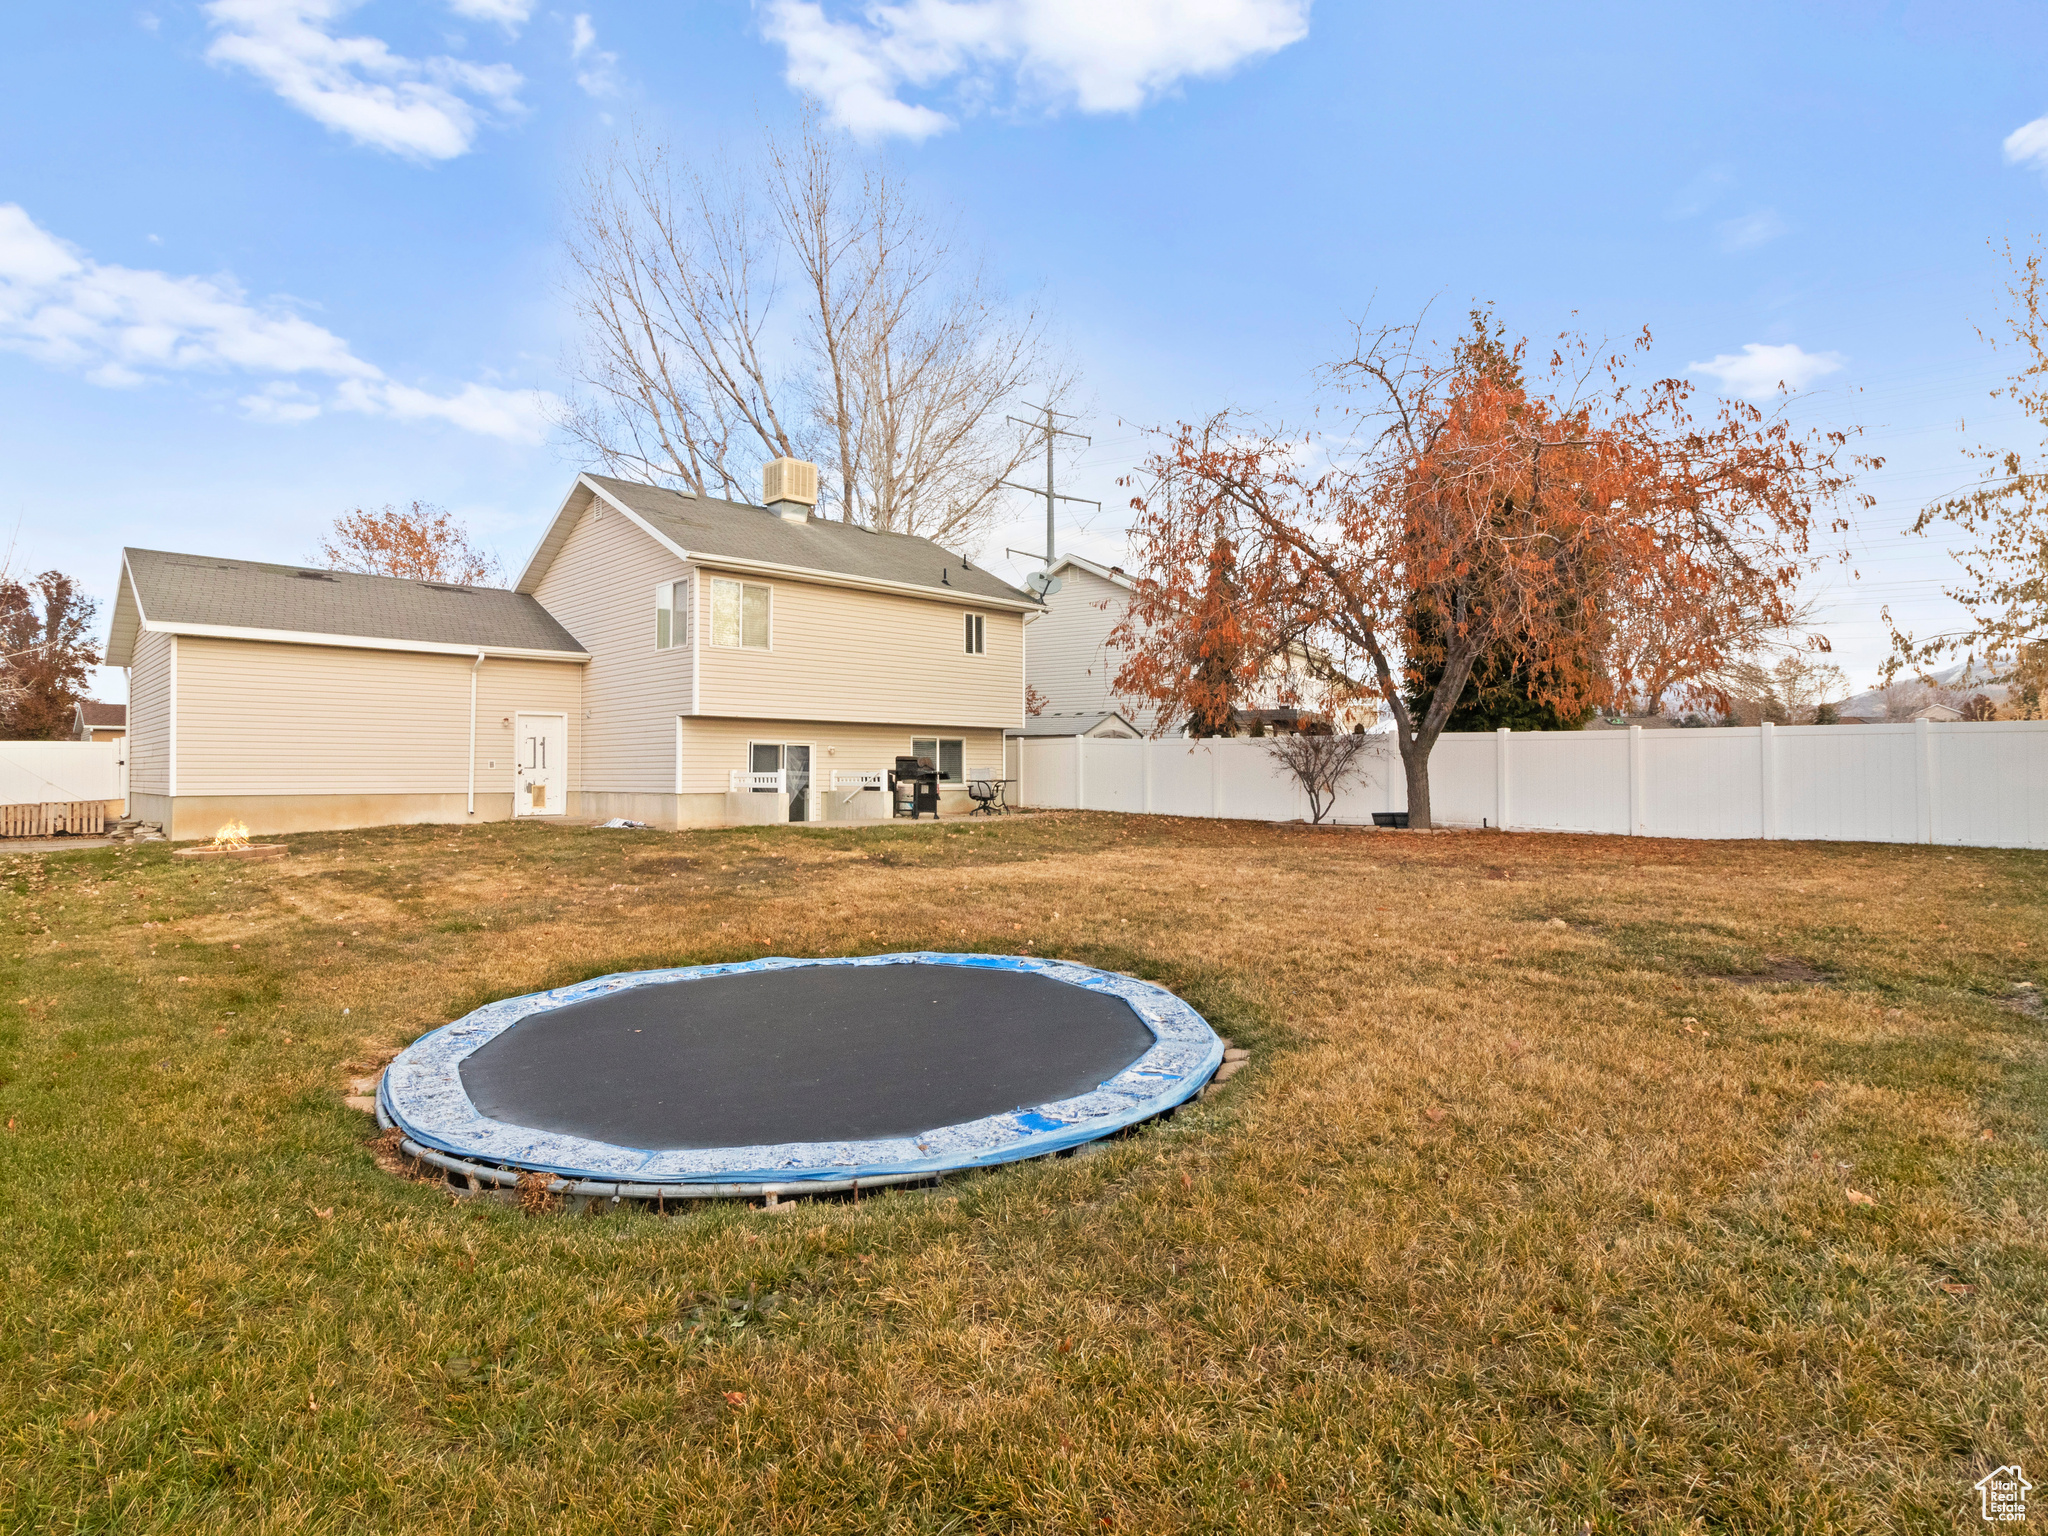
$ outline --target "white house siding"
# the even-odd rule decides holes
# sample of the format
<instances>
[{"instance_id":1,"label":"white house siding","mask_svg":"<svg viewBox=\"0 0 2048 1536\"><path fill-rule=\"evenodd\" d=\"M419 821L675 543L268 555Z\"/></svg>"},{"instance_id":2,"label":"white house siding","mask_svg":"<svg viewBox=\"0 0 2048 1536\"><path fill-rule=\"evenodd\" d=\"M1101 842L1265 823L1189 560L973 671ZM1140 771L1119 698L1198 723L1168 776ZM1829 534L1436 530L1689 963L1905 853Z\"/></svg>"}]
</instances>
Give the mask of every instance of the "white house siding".
<instances>
[{"instance_id":1,"label":"white house siding","mask_svg":"<svg viewBox=\"0 0 2048 1536\"><path fill-rule=\"evenodd\" d=\"M697 641L702 646L699 715L824 720L880 725L919 719L946 719L951 735L963 727L1015 727L1023 718L1024 644L1022 615L960 601L933 600L734 573L735 577L772 586L771 647L767 651L710 647L710 582L721 573L706 565L699 576ZM964 615L984 615L984 653L965 653ZM580 639L574 619L550 606Z\"/></svg>"},{"instance_id":2,"label":"white house siding","mask_svg":"<svg viewBox=\"0 0 2048 1536\"><path fill-rule=\"evenodd\" d=\"M1045 713L1063 715L1117 711L1144 727L1150 719L1150 707L1115 692L1112 683L1125 658L1107 644L1111 632L1123 619L1129 595L1114 583L1071 564L1059 573L1063 588L1047 600L1047 612L1028 626L1027 681L1045 700Z\"/></svg>"},{"instance_id":3,"label":"white house siding","mask_svg":"<svg viewBox=\"0 0 2048 1536\"><path fill-rule=\"evenodd\" d=\"M659 583L684 579L689 568L623 515L599 502L584 510L533 595L592 655L584 683L580 781L587 794L601 796L673 794L675 769L674 719L692 710L692 649L656 649L655 590ZM610 814L610 803L584 803L587 811Z\"/></svg>"},{"instance_id":4,"label":"white house siding","mask_svg":"<svg viewBox=\"0 0 2048 1536\"><path fill-rule=\"evenodd\" d=\"M170 725L173 637L160 632L144 631L137 636L128 675L129 709L129 782L131 795L164 796L170 793Z\"/></svg>"},{"instance_id":5,"label":"white house siding","mask_svg":"<svg viewBox=\"0 0 2048 1536\"><path fill-rule=\"evenodd\" d=\"M138 813L165 821L173 838L208 835L225 819L241 819L257 832L275 832L407 822L468 820L471 657L184 636L177 640L176 792L154 817L138 796ZM576 793L575 763L581 711L580 664L486 659L477 673L476 821L510 815L513 774L510 727L501 723L521 711L562 713L569 726L568 795Z\"/></svg>"}]
</instances>

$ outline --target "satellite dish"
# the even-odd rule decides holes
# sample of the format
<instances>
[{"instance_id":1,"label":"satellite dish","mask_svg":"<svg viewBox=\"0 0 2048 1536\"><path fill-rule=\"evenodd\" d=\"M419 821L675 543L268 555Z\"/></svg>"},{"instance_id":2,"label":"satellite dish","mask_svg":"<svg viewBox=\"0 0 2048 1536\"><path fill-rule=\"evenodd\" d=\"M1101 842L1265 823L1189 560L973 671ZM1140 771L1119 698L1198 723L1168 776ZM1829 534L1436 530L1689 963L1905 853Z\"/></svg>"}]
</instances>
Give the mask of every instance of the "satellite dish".
<instances>
[{"instance_id":1,"label":"satellite dish","mask_svg":"<svg viewBox=\"0 0 2048 1536\"><path fill-rule=\"evenodd\" d=\"M1042 599L1058 593L1062 586L1061 579L1044 571L1036 571L1026 576L1024 585L1033 595Z\"/></svg>"}]
</instances>

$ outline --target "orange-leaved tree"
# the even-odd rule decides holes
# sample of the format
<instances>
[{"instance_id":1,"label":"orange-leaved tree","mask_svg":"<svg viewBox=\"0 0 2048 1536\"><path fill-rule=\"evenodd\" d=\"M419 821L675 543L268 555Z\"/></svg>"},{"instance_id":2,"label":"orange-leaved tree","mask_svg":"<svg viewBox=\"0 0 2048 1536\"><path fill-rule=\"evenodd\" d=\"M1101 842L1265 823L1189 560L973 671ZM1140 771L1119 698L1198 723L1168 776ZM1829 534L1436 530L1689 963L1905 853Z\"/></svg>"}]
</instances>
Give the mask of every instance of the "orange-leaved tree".
<instances>
[{"instance_id":1,"label":"orange-leaved tree","mask_svg":"<svg viewBox=\"0 0 2048 1536\"><path fill-rule=\"evenodd\" d=\"M472 544L466 529L443 509L416 500L403 509L390 504L377 511L358 509L338 517L316 557L332 569L437 581L458 585L491 585L499 579L500 567L495 555Z\"/></svg>"},{"instance_id":2,"label":"orange-leaved tree","mask_svg":"<svg viewBox=\"0 0 2048 1536\"><path fill-rule=\"evenodd\" d=\"M1481 657L1524 670L1542 701L1564 714L1639 692L1630 638L1654 632L1663 680L1717 676L1750 624L1789 625L1794 585L1812 563L1816 524L1839 531L1854 469L1880 461L1846 457L1850 432L1803 432L1747 403L1724 400L1696 419L1691 386L1679 380L1631 383L1624 356L1574 337L1561 337L1540 377L1529 378L1525 343L1508 344L1477 314L1472 334L1446 349L1422 345L1417 324L1358 335L1352 353L1327 371L1340 396L1337 433L1297 436L1226 413L1165 433L1132 501L1135 593L1114 641L1126 655L1116 686L1203 719L1217 704L1215 669L1190 665L1215 617L1207 599L1213 550L1231 549L1234 637L1228 687L1245 687L1291 644L1318 646L1344 676L1365 676L1394 724L1406 775L1411 826L1432 825L1428 756ZM1401 683L1418 664L1438 681L1412 709ZM1749 616L1741 626L1714 620L1732 612Z\"/></svg>"}]
</instances>

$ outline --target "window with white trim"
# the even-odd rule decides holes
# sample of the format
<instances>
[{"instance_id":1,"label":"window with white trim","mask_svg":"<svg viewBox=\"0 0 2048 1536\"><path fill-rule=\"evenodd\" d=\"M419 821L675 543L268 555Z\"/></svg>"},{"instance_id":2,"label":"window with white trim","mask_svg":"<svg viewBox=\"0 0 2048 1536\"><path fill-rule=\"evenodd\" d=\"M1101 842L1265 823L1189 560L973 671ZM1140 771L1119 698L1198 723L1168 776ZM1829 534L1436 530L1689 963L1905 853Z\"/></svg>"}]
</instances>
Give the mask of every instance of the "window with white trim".
<instances>
[{"instance_id":1,"label":"window with white trim","mask_svg":"<svg viewBox=\"0 0 2048 1536\"><path fill-rule=\"evenodd\" d=\"M975 655L985 654L985 629L984 616L976 613L964 614L964 648L966 654Z\"/></svg>"},{"instance_id":2,"label":"window with white trim","mask_svg":"<svg viewBox=\"0 0 2048 1536\"><path fill-rule=\"evenodd\" d=\"M691 644L693 630L690 603L691 582L686 579L681 581L665 582L656 587L656 649L684 648Z\"/></svg>"},{"instance_id":3,"label":"window with white trim","mask_svg":"<svg viewBox=\"0 0 2048 1536\"><path fill-rule=\"evenodd\" d=\"M932 738L918 738L911 741L911 755L937 768L942 782L961 782L964 778L964 741L960 739Z\"/></svg>"},{"instance_id":4,"label":"window with white trim","mask_svg":"<svg viewBox=\"0 0 2048 1536\"><path fill-rule=\"evenodd\" d=\"M724 648L769 649L771 644L772 599L770 586L714 577L711 582L711 644Z\"/></svg>"}]
</instances>

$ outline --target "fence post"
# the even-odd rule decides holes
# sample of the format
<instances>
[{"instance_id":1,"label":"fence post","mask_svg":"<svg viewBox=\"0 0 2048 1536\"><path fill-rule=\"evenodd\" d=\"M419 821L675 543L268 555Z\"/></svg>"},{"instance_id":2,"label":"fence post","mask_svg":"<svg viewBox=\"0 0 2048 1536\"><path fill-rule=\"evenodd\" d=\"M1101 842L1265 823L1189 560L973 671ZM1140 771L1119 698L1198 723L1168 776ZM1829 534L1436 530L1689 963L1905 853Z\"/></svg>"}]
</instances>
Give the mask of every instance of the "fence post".
<instances>
[{"instance_id":1,"label":"fence post","mask_svg":"<svg viewBox=\"0 0 2048 1536\"><path fill-rule=\"evenodd\" d=\"M1074 765L1075 809L1086 810L1084 782L1085 736L1077 732L1074 738Z\"/></svg>"},{"instance_id":2,"label":"fence post","mask_svg":"<svg viewBox=\"0 0 2048 1536\"><path fill-rule=\"evenodd\" d=\"M1761 723L1759 740L1760 784L1760 814L1761 838L1774 841L1778 836L1778 815L1777 754L1773 723L1767 720Z\"/></svg>"},{"instance_id":3,"label":"fence post","mask_svg":"<svg viewBox=\"0 0 2048 1536\"><path fill-rule=\"evenodd\" d=\"M1922 718L1915 721L1918 795L1919 801L1920 841L1932 845L1936 840L1936 805L1937 785L1934 743L1930 721Z\"/></svg>"},{"instance_id":4,"label":"fence post","mask_svg":"<svg viewBox=\"0 0 2048 1536\"><path fill-rule=\"evenodd\" d=\"M1508 828L1510 813L1509 760L1509 740L1511 733L1508 728L1499 728L1496 733L1496 826L1503 831Z\"/></svg>"},{"instance_id":5,"label":"fence post","mask_svg":"<svg viewBox=\"0 0 2048 1536\"><path fill-rule=\"evenodd\" d=\"M1148 814L1153 813L1154 803L1154 778L1152 742L1141 739L1139 743L1142 766L1142 810Z\"/></svg>"},{"instance_id":6,"label":"fence post","mask_svg":"<svg viewBox=\"0 0 2048 1536\"><path fill-rule=\"evenodd\" d=\"M1645 835L1646 822L1643 744L1643 728L1637 724L1628 727L1629 811L1629 832L1630 836Z\"/></svg>"}]
</instances>

